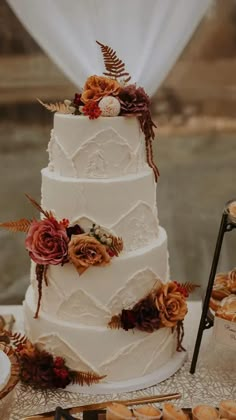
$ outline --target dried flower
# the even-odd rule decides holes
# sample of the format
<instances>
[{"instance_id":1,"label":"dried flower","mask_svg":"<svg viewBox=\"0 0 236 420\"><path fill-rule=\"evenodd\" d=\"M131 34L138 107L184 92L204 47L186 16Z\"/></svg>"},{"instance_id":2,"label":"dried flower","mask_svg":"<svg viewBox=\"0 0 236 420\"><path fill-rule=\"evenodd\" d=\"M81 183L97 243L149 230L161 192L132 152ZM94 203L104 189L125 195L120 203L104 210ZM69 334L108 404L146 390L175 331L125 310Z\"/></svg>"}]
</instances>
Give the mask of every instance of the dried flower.
<instances>
[{"instance_id":1,"label":"dried flower","mask_svg":"<svg viewBox=\"0 0 236 420\"><path fill-rule=\"evenodd\" d=\"M64 388L71 382L69 369L65 365L63 358L63 364L59 367L55 366L55 364L53 356L45 351L41 351L34 347L34 350L29 354L26 352L21 352L20 354L21 376L21 380L25 383L31 384L36 388Z\"/></svg>"},{"instance_id":2,"label":"dried flower","mask_svg":"<svg viewBox=\"0 0 236 420\"><path fill-rule=\"evenodd\" d=\"M82 102L86 104L88 102L92 100L95 101L99 101L102 97L111 95L115 96L119 93L120 87L119 83L115 80L103 76L99 76L93 75L95 76L90 76L87 80L84 87L84 90L81 97Z\"/></svg>"},{"instance_id":3,"label":"dried flower","mask_svg":"<svg viewBox=\"0 0 236 420\"><path fill-rule=\"evenodd\" d=\"M69 243L68 252L70 260L74 265L79 273L82 274L88 267L93 265L98 266L102 266L108 264L110 261L110 257L107 252L106 247L100 243L97 239L87 234L77 235L72 237L71 241Z\"/></svg>"},{"instance_id":4,"label":"dried flower","mask_svg":"<svg viewBox=\"0 0 236 420\"><path fill-rule=\"evenodd\" d=\"M71 238L72 235L78 235L84 233L84 231L79 224L75 224L75 225L67 227L66 229L68 237Z\"/></svg>"},{"instance_id":5,"label":"dried flower","mask_svg":"<svg viewBox=\"0 0 236 420\"><path fill-rule=\"evenodd\" d=\"M136 315L132 309L131 310L127 310L123 309L121 313L120 321L121 323L122 328L127 331L130 329L133 329L135 326L136 328Z\"/></svg>"},{"instance_id":6,"label":"dried flower","mask_svg":"<svg viewBox=\"0 0 236 420\"><path fill-rule=\"evenodd\" d=\"M97 119L101 114L101 110L98 105L96 101L92 100L88 102L83 106L82 111L84 115L89 116L89 119Z\"/></svg>"},{"instance_id":7,"label":"dried flower","mask_svg":"<svg viewBox=\"0 0 236 420\"><path fill-rule=\"evenodd\" d=\"M82 104L83 106L83 102L81 100L81 96L83 96L79 93L75 93L74 99L73 100L73 104L77 107L81 106Z\"/></svg>"},{"instance_id":8,"label":"dried flower","mask_svg":"<svg viewBox=\"0 0 236 420\"><path fill-rule=\"evenodd\" d=\"M187 306L185 298L182 293L178 291L178 286L173 282L169 282L165 284L158 292L155 300L156 306L159 312L160 312L160 316L161 324L166 327L172 327L176 326L177 322L183 320L187 312Z\"/></svg>"},{"instance_id":9,"label":"dried flower","mask_svg":"<svg viewBox=\"0 0 236 420\"><path fill-rule=\"evenodd\" d=\"M119 115L120 111L120 104L119 100L115 97L111 96L105 96L105 97L101 99L99 103L99 107L101 110L101 115L105 117L114 117Z\"/></svg>"},{"instance_id":10,"label":"dried flower","mask_svg":"<svg viewBox=\"0 0 236 420\"><path fill-rule=\"evenodd\" d=\"M143 299L142 299L133 307L133 311L135 315L136 319L136 327L141 330L147 332L152 332L160 327L160 322L159 311L155 303L150 295L148 295L148 296Z\"/></svg>"},{"instance_id":11,"label":"dried flower","mask_svg":"<svg viewBox=\"0 0 236 420\"><path fill-rule=\"evenodd\" d=\"M150 100L144 89L141 87L137 88L135 84L132 84L121 88L118 96L121 104L121 114L140 114L148 111L150 106Z\"/></svg>"},{"instance_id":12,"label":"dried flower","mask_svg":"<svg viewBox=\"0 0 236 420\"><path fill-rule=\"evenodd\" d=\"M51 217L40 221L33 221L30 227L25 241L26 247L32 260L39 264L45 265L50 264L55 265L64 263L67 259L67 245L69 241L66 231L65 227L62 223L58 223L55 218Z\"/></svg>"}]
</instances>

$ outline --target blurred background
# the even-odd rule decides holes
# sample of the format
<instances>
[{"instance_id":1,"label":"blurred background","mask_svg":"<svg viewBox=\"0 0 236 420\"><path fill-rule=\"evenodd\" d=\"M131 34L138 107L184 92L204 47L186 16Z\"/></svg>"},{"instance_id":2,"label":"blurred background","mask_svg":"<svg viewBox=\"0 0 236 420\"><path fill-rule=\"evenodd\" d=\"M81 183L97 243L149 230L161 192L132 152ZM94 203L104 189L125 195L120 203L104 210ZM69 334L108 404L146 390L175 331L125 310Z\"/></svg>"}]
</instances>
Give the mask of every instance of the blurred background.
<instances>
[{"instance_id":1,"label":"blurred background","mask_svg":"<svg viewBox=\"0 0 236 420\"><path fill-rule=\"evenodd\" d=\"M155 156L161 175L157 188L157 195L160 223L168 230L171 277L180 281L191 281L206 285L208 278L222 211L225 201L236 197L236 18L236 0L215 0L177 62L154 97L152 103L154 119L158 124L158 135L154 144ZM33 211L24 196L25 191L40 201L41 169L47 165L48 158L46 150L54 117L37 103L36 97L49 102L73 97L76 88L60 71L34 41L11 11L5 0L1 0L0 5L0 188L0 221L14 220L23 217L32 217ZM30 261L24 247L24 234L14 234L0 230L0 304L14 304L22 302L29 279ZM219 271L230 270L236 265L236 234L226 234L221 257Z\"/></svg>"}]
</instances>

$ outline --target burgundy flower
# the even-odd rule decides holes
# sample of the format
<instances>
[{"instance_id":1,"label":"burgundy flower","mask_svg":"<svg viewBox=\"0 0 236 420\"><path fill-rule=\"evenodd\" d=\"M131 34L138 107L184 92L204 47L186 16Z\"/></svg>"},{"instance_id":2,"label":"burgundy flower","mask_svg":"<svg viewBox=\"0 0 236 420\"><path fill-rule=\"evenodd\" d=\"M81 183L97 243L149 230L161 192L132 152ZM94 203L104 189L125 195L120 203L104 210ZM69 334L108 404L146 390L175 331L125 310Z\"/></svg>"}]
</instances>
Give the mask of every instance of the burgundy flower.
<instances>
[{"instance_id":1,"label":"burgundy flower","mask_svg":"<svg viewBox=\"0 0 236 420\"><path fill-rule=\"evenodd\" d=\"M64 359L61 357L56 357L54 361L54 367L56 368L60 368L64 367L65 363Z\"/></svg>"},{"instance_id":2,"label":"burgundy flower","mask_svg":"<svg viewBox=\"0 0 236 420\"><path fill-rule=\"evenodd\" d=\"M81 100L81 94L77 93L75 93L74 100L73 99L73 104L77 106L78 107L83 105L83 102Z\"/></svg>"},{"instance_id":3,"label":"burgundy flower","mask_svg":"<svg viewBox=\"0 0 236 420\"><path fill-rule=\"evenodd\" d=\"M91 100L86 103L87 104L83 106L82 110L83 114L89 117L89 119L96 119L100 116L102 112L98 105L96 101Z\"/></svg>"},{"instance_id":4,"label":"burgundy flower","mask_svg":"<svg viewBox=\"0 0 236 420\"><path fill-rule=\"evenodd\" d=\"M65 226L61 223L58 223L55 218L51 217L50 218L44 219L40 221L33 221L30 227L25 241L26 247L32 260L39 264L47 265L50 264L55 265L62 264L67 261L68 247L69 238L68 238Z\"/></svg>"},{"instance_id":5,"label":"burgundy flower","mask_svg":"<svg viewBox=\"0 0 236 420\"><path fill-rule=\"evenodd\" d=\"M133 310L127 310L123 309L121 315L121 324L123 329L127 331L130 329L133 329L136 325L136 318L135 314Z\"/></svg>"},{"instance_id":6,"label":"burgundy flower","mask_svg":"<svg viewBox=\"0 0 236 420\"><path fill-rule=\"evenodd\" d=\"M74 235L78 235L84 233L84 231L80 226L79 224L75 224L77 225L67 227L66 230L68 236L71 240L71 236Z\"/></svg>"},{"instance_id":7,"label":"burgundy flower","mask_svg":"<svg viewBox=\"0 0 236 420\"><path fill-rule=\"evenodd\" d=\"M53 387L53 375L54 377L53 368L53 356L44 351L40 351L36 350L33 354L25 354L21 355L20 361L21 367L21 371L20 375L21 379L24 383L32 384L35 388L42 388Z\"/></svg>"},{"instance_id":8,"label":"burgundy flower","mask_svg":"<svg viewBox=\"0 0 236 420\"><path fill-rule=\"evenodd\" d=\"M59 369L55 368L54 367L53 372L54 373L52 383L53 387L58 388L65 388L70 382L70 377L69 372L67 368L65 368Z\"/></svg>"},{"instance_id":9,"label":"burgundy flower","mask_svg":"<svg viewBox=\"0 0 236 420\"><path fill-rule=\"evenodd\" d=\"M122 88L121 89L119 93L119 98L121 105L121 114L134 113L138 114L140 113L144 113L148 111L149 111L150 104L150 100L144 89L141 87L137 88L135 84L131 84Z\"/></svg>"},{"instance_id":10,"label":"burgundy flower","mask_svg":"<svg viewBox=\"0 0 236 420\"><path fill-rule=\"evenodd\" d=\"M133 308L133 312L135 313L136 321L136 327L141 330L147 332L152 332L160 327L160 319L159 312L152 298L152 297L149 296L139 301Z\"/></svg>"}]
</instances>

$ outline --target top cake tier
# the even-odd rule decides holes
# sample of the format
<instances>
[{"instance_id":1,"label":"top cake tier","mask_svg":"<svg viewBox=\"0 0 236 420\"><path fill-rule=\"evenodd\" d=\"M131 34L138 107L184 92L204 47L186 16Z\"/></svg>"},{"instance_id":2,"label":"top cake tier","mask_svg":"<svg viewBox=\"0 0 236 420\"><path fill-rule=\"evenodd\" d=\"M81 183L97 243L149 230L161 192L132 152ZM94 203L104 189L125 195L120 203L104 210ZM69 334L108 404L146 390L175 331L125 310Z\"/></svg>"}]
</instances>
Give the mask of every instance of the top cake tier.
<instances>
[{"instance_id":1,"label":"top cake tier","mask_svg":"<svg viewBox=\"0 0 236 420\"><path fill-rule=\"evenodd\" d=\"M48 148L49 156L49 169L59 175L77 178L112 178L124 176L128 174L135 174L147 167L144 136L140 128L139 122L136 117L102 117L95 120L90 120L87 116L69 115L56 113L54 116L54 126Z\"/></svg>"}]
</instances>

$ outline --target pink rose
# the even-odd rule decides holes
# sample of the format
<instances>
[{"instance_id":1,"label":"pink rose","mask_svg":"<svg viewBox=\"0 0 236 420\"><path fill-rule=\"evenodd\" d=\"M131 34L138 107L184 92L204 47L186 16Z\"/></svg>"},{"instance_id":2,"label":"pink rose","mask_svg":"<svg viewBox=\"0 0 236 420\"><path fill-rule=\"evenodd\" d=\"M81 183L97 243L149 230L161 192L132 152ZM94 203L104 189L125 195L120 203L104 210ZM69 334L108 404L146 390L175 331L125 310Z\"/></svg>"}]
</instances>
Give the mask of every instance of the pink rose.
<instances>
[{"instance_id":1,"label":"pink rose","mask_svg":"<svg viewBox=\"0 0 236 420\"><path fill-rule=\"evenodd\" d=\"M39 264L48 264L57 265L67 261L67 259L69 238L68 238L65 226L61 223L59 223L52 217L39 221L33 221L29 229L26 239L25 244L30 256L33 261Z\"/></svg>"}]
</instances>

